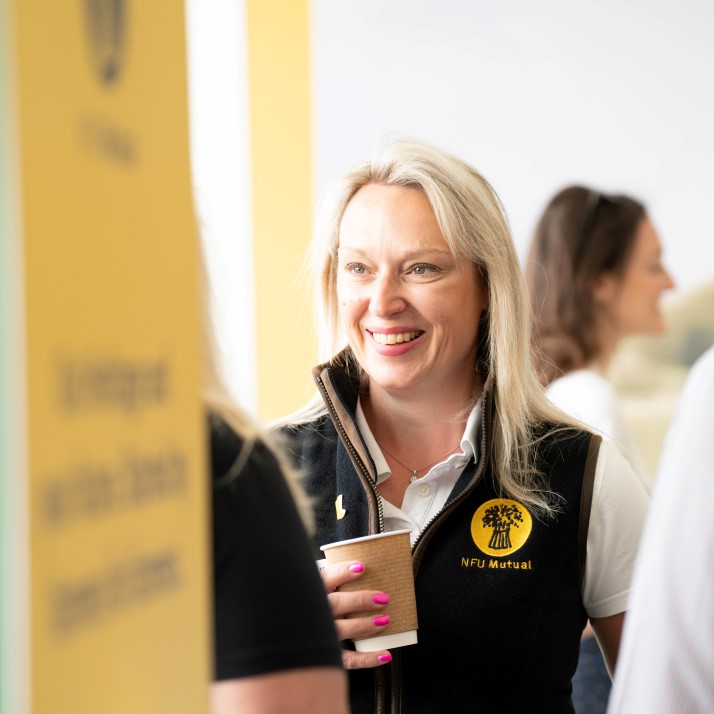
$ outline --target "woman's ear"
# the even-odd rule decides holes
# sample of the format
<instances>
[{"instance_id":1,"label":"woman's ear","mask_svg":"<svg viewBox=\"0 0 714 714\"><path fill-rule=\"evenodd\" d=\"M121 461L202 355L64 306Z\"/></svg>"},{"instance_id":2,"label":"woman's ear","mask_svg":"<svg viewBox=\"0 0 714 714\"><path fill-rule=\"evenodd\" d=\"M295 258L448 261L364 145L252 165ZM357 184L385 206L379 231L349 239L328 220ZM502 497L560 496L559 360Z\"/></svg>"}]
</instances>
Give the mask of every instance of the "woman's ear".
<instances>
[{"instance_id":1,"label":"woman's ear","mask_svg":"<svg viewBox=\"0 0 714 714\"><path fill-rule=\"evenodd\" d=\"M592 297L595 303L602 306L607 306L613 302L618 292L620 281L613 273L608 272L600 275L593 282L591 292Z\"/></svg>"}]
</instances>

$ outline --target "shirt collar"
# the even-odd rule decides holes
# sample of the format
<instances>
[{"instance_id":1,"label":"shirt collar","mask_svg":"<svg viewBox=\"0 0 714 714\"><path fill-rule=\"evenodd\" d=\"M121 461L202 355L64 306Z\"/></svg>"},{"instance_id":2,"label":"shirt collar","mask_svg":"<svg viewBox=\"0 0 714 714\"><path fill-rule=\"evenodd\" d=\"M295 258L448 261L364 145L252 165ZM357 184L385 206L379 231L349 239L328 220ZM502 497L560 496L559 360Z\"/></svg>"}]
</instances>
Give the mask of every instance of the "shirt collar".
<instances>
[{"instance_id":1,"label":"shirt collar","mask_svg":"<svg viewBox=\"0 0 714 714\"><path fill-rule=\"evenodd\" d=\"M383 454L370 429L361 406L361 399L358 399L356 410L356 422L359 430L362 435L370 455L374 462L377 474L376 483L381 483L391 475L391 471ZM481 407L482 401L480 397L468 416L460 445L463 453L469 461L472 457L476 463L478 459L478 437L481 425Z\"/></svg>"}]
</instances>

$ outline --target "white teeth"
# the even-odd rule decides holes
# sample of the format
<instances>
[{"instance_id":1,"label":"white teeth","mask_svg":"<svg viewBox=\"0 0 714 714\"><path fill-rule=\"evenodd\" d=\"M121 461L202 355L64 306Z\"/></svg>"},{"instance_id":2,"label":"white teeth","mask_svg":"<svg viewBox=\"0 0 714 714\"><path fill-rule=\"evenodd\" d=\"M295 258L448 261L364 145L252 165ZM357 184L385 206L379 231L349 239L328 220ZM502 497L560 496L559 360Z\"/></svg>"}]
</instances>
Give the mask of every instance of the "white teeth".
<instances>
[{"instance_id":1,"label":"white teeth","mask_svg":"<svg viewBox=\"0 0 714 714\"><path fill-rule=\"evenodd\" d=\"M394 344L408 342L417 337L418 333L417 331L409 331L411 332L385 334L376 332L372 333L374 340L381 344Z\"/></svg>"}]
</instances>

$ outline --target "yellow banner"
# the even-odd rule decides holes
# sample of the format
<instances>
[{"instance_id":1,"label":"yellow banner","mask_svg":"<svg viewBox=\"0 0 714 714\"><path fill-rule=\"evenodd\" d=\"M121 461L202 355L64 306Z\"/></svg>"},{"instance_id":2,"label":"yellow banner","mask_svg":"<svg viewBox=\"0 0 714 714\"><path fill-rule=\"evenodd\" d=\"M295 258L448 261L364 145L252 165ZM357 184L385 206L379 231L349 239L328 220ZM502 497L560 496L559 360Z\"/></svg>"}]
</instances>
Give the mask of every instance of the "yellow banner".
<instances>
[{"instance_id":1,"label":"yellow banner","mask_svg":"<svg viewBox=\"0 0 714 714\"><path fill-rule=\"evenodd\" d=\"M299 278L312 227L313 199L310 69L310 3L306 0L246 0L247 48L248 52L253 240L255 279L258 400L261 420L270 421L303 406L314 391L311 369L315 362L315 340L310 318L311 293L306 294ZM285 345L290 345L290 359L285 360Z\"/></svg>"},{"instance_id":2,"label":"yellow banner","mask_svg":"<svg viewBox=\"0 0 714 714\"><path fill-rule=\"evenodd\" d=\"M209 662L205 443L199 388L199 304L197 282L197 242L190 187L183 3L166 0L12 0L17 98L21 216L25 290L30 571L30 670L32 712L113 713L200 712L206 709Z\"/></svg>"}]
</instances>

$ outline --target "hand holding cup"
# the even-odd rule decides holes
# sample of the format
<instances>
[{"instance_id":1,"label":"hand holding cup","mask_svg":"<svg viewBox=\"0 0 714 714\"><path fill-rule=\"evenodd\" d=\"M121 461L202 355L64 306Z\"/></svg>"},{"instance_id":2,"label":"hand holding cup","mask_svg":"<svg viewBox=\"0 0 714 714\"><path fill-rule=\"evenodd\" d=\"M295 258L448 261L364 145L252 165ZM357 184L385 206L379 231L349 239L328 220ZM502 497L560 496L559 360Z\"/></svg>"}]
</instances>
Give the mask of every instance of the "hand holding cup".
<instances>
[{"instance_id":1,"label":"hand holding cup","mask_svg":"<svg viewBox=\"0 0 714 714\"><path fill-rule=\"evenodd\" d=\"M343 541L322 546L328 564L323 570L323 580L329 592L329 597L340 639L353 639L357 652L344 652L345 667L373 667L391 660L391 656L384 649L414 644L417 640L417 618L409 530L401 530Z\"/></svg>"}]
</instances>

